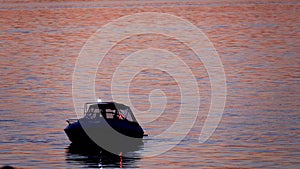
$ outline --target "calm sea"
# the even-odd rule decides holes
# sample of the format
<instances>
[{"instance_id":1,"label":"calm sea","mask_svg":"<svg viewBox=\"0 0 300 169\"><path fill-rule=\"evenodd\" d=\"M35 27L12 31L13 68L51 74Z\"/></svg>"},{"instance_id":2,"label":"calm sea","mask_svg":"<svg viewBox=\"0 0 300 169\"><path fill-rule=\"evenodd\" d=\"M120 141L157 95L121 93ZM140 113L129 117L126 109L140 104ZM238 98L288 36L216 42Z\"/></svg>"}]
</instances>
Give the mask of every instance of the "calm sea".
<instances>
[{"instance_id":1,"label":"calm sea","mask_svg":"<svg viewBox=\"0 0 300 169\"><path fill-rule=\"evenodd\" d=\"M46 1L9 1L1 0L0 9L0 118L0 166L9 165L19 168L143 168L299 168L300 164L300 38L300 2L295 0L280 1L274 0L256 1L252 0L192 1L105 1L64 1L60 2ZM66 125L65 118L76 118L72 95L72 77L78 55L88 38L105 25L123 16L130 15L141 12L156 12L170 14L189 21L203 31L213 44L221 59L226 77L227 93L226 104L221 121L212 136L205 143L199 143L198 139L211 104L211 90L210 80L204 65L186 45L174 38L158 34L133 35L120 41L108 52L95 73L95 89L96 95L107 101L112 100L111 91L112 76L120 63L129 54L148 47L164 49L176 54L192 71L197 82L201 103L197 118L191 130L181 142L168 151L153 157L146 157L145 154L153 147L164 149L169 140L154 137L166 131L175 121L181 104L181 91L176 79L166 72L158 69L143 69L132 78L129 90L129 97L136 110L145 111L151 108L151 96L159 98L164 95L167 99L164 111L160 114L155 111L155 105L159 106L161 102L155 103L152 116L138 114L142 126L149 135L137 149L129 153L128 157L107 155L101 152L87 151L72 147L63 130ZM162 58L158 63L173 66L167 59ZM137 63L133 67L144 63ZM121 32L123 27L119 25Z\"/></svg>"}]
</instances>

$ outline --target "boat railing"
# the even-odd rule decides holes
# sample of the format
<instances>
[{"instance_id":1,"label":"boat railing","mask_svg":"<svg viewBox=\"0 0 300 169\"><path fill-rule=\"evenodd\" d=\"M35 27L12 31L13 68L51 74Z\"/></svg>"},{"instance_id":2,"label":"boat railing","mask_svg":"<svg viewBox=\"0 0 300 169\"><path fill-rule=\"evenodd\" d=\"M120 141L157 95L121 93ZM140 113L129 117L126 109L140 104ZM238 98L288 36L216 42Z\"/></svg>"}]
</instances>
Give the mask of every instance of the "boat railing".
<instances>
[{"instance_id":1,"label":"boat railing","mask_svg":"<svg viewBox=\"0 0 300 169\"><path fill-rule=\"evenodd\" d=\"M76 118L71 118L69 119L68 119L65 121L69 124L71 124L79 120Z\"/></svg>"}]
</instances>

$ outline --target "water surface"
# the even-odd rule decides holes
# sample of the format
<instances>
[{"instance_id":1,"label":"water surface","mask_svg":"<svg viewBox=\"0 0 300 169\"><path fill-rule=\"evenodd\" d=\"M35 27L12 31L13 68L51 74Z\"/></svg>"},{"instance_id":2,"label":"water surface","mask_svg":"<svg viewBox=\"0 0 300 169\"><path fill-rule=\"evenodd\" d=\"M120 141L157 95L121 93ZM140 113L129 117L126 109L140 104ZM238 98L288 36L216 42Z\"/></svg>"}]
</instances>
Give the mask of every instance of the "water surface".
<instances>
[{"instance_id":1,"label":"water surface","mask_svg":"<svg viewBox=\"0 0 300 169\"><path fill-rule=\"evenodd\" d=\"M22 168L99 168L103 167L150 168L242 168L298 168L300 164L300 150L299 125L300 121L299 104L300 95L299 90L300 75L299 38L299 2L295 1L234 1L191 1L187 2L171 1L153 1L141 2L131 1L127 3L117 1L107 2L91 2L71 1L57 2L3 1L0 6L0 73L1 77L0 104L1 118L0 165L10 165ZM145 11L150 12L164 12L186 19L201 29L213 43L221 58L227 78L227 100L222 119L217 129L207 142L199 144L198 138L210 105L210 85L207 73L203 65L189 48L175 39L159 35L149 35L133 36L118 43L107 55L99 66L95 81L97 94L106 100L111 100L110 91L111 76L115 68L128 53L149 47L156 47L168 50L178 55L192 70L197 80L201 98L199 115L193 128L181 143L169 151L156 157L148 158L143 156L150 146L163 146L168 140L155 140L154 136L163 132L173 123L180 105L180 91L175 80L165 72L153 69L143 71L134 78L130 87L130 98L136 109L146 111L151 106L148 97L152 90L159 89L164 92L168 99L165 113L153 121L142 125L149 135L136 151L131 152L130 157L112 156L99 152L85 151L71 147L69 142L63 131L66 118L76 117L72 101L72 76L77 57L86 40L100 28L111 21L123 16ZM160 61L168 65L168 59Z\"/></svg>"}]
</instances>

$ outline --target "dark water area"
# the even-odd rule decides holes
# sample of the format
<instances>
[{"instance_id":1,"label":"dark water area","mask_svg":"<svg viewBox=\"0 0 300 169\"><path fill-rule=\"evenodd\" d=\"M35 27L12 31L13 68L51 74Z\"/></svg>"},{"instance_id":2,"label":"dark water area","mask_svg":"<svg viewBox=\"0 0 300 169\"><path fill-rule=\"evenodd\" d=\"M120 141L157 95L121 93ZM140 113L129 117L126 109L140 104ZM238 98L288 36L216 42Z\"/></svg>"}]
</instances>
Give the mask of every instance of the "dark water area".
<instances>
[{"instance_id":1,"label":"dark water area","mask_svg":"<svg viewBox=\"0 0 300 169\"><path fill-rule=\"evenodd\" d=\"M19 168L192 168L299 168L300 164L300 56L300 31L300 2L291 0L285 1L241 1L223 1L148 1L144 2L136 1L123 2L117 1L67 1L57 2L47 1L43 2L33 1L0 1L0 87L0 166L9 165ZM95 92L105 100L111 100L111 80L114 70L125 56L132 52L149 47L166 49L178 55L191 69L197 80L201 102L197 118L191 130L183 140L169 151L153 157L144 156L151 148L158 147L164 149L172 138L156 139L156 135L164 132L174 122L180 103L180 91L176 79L164 72L156 69L143 70L130 82L130 99L136 110L147 111L150 107L149 94L159 88L167 98L166 113L152 117L135 114L145 130L149 135L137 149L126 154L114 155L98 150L83 149L71 145L63 130L67 124L64 119L77 117L73 104L72 87L72 76L78 56L85 43L95 32L106 24L123 16L141 12L158 12L171 14L187 20L202 30L213 44L221 59L226 77L227 94L225 107L222 118L216 130L206 142L200 144L198 139L211 103L211 88L208 74L204 66L187 46L175 39L156 34L134 35L117 43L106 56L97 69L95 81ZM168 65L173 64L162 58L161 63ZM175 132L174 137L179 136Z\"/></svg>"}]
</instances>

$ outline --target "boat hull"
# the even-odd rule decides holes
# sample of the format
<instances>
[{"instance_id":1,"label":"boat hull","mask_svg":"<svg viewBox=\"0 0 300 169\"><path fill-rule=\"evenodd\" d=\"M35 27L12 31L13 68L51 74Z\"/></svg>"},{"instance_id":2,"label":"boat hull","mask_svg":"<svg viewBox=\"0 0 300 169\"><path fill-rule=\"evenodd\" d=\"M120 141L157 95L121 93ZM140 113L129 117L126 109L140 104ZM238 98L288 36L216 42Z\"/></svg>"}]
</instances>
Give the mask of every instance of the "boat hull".
<instances>
[{"instance_id":1,"label":"boat hull","mask_svg":"<svg viewBox=\"0 0 300 169\"><path fill-rule=\"evenodd\" d=\"M143 129L142 129L138 123L134 122L122 121L123 122L111 120L102 121L104 120L99 120L95 122L88 121L81 119L76 122L69 124L64 130L69 139L73 144L84 145L97 145L101 147L104 146L113 146L117 148L118 145L127 145L135 144L135 142L140 142L143 137L144 133Z\"/></svg>"}]
</instances>

